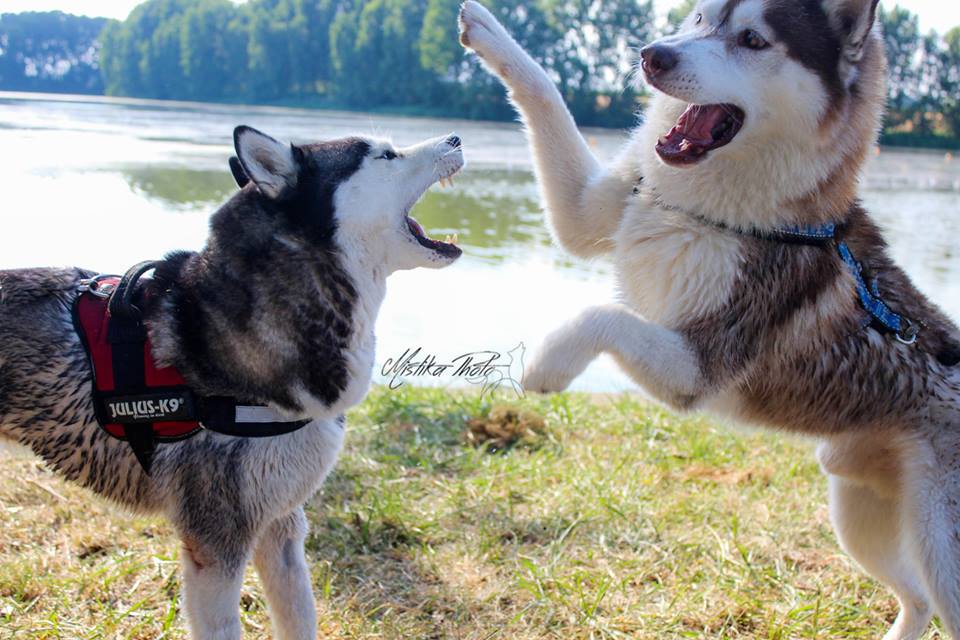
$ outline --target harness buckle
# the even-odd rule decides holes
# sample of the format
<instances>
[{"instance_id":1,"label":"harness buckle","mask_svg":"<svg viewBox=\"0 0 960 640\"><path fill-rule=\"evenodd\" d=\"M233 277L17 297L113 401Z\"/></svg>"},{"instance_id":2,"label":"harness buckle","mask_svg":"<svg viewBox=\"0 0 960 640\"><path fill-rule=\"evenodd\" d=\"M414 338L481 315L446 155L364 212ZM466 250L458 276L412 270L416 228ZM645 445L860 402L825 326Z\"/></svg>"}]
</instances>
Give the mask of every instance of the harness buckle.
<instances>
[{"instance_id":1,"label":"harness buckle","mask_svg":"<svg viewBox=\"0 0 960 640\"><path fill-rule=\"evenodd\" d=\"M115 276L103 275L99 275L93 278L81 280L78 286L79 294L88 293L102 299L109 299L115 290L116 286L112 283L103 284L103 281L116 278Z\"/></svg>"}]
</instances>

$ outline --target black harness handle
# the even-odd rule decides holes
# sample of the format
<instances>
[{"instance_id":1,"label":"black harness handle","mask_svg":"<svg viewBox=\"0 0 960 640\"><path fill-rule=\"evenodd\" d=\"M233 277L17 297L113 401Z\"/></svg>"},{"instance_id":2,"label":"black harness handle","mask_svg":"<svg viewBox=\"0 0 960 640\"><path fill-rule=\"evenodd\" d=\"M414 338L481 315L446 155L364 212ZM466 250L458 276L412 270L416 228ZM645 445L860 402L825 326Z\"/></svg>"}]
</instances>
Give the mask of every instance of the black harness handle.
<instances>
[{"instance_id":1,"label":"black harness handle","mask_svg":"<svg viewBox=\"0 0 960 640\"><path fill-rule=\"evenodd\" d=\"M108 339L111 345L115 390L121 393L135 395L147 392L145 372L145 349L147 333L142 321L141 310L131 303L137 283L144 274L156 267L158 263L150 261L137 264L123 276L111 295L108 305L110 320ZM157 444L152 424L129 424L124 427L129 446L146 473L150 475Z\"/></svg>"},{"instance_id":2,"label":"black harness handle","mask_svg":"<svg viewBox=\"0 0 960 640\"><path fill-rule=\"evenodd\" d=\"M139 321L141 313L140 309L133 305L132 300L136 292L136 284L146 273L157 268L160 263L155 261L145 261L136 265L127 271L115 288L110 298L108 309L112 318L125 317L134 317Z\"/></svg>"}]
</instances>

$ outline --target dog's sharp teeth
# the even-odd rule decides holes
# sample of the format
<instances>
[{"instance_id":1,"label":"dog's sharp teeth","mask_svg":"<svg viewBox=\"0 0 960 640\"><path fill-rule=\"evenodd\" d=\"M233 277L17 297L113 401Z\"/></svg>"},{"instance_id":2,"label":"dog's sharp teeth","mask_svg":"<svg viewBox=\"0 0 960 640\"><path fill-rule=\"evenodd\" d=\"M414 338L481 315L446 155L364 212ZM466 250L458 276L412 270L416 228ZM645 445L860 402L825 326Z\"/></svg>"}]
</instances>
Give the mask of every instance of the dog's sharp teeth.
<instances>
[{"instance_id":1,"label":"dog's sharp teeth","mask_svg":"<svg viewBox=\"0 0 960 640\"><path fill-rule=\"evenodd\" d=\"M455 233L452 238L452 244L457 245L459 244L459 235L456 233Z\"/></svg>"},{"instance_id":2,"label":"dog's sharp teeth","mask_svg":"<svg viewBox=\"0 0 960 640\"><path fill-rule=\"evenodd\" d=\"M450 234L445 237L444 243L447 244L451 244L451 240L452 241Z\"/></svg>"}]
</instances>

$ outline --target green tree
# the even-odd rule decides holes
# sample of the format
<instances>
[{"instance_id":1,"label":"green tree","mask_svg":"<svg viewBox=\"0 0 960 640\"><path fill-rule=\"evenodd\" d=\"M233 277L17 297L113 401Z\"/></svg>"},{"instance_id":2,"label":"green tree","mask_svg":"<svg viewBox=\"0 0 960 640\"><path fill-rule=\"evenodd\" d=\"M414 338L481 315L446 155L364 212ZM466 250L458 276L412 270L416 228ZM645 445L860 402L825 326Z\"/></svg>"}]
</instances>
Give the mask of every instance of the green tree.
<instances>
[{"instance_id":1,"label":"green tree","mask_svg":"<svg viewBox=\"0 0 960 640\"><path fill-rule=\"evenodd\" d=\"M947 33L944 39L946 47L943 54L944 58L939 81L942 98L942 113L953 137L960 137L960 27L956 27Z\"/></svg>"},{"instance_id":2,"label":"green tree","mask_svg":"<svg viewBox=\"0 0 960 640\"><path fill-rule=\"evenodd\" d=\"M462 49L458 41L458 30L457 23L460 3L455 0L428 0L418 41L421 67L440 76L447 76L462 57Z\"/></svg>"},{"instance_id":3,"label":"green tree","mask_svg":"<svg viewBox=\"0 0 960 640\"><path fill-rule=\"evenodd\" d=\"M431 96L431 88L437 81L435 72L423 67L419 40L427 7L419 0L370 0L350 11L344 11L338 16L332 29L331 40L334 54L335 82L338 97L349 104L366 108L387 104L401 106L428 103L424 98Z\"/></svg>"},{"instance_id":4,"label":"green tree","mask_svg":"<svg viewBox=\"0 0 960 640\"><path fill-rule=\"evenodd\" d=\"M926 137L934 135L937 124L935 114L940 113L945 97L942 84L949 71L943 67L947 61L944 54L942 40L935 32L930 32L921 38L918 72L920 94L915 107L914 130L918 135Z\"/></svg>"},{"instance_id":5,"label":"green tree","mask_svg":"<svg viewBox=\"0 0 960 640\"><path fill-rule=\"evenodd\" d=\"M898 126L914 117L921 96L920 73L917 62L922 43L918 16L897 5L887 11L882 5L878 14L883 27L888 63L888 126Z\"/></svg>"},{"instance_id":6,"label":"green tree","mask_svg":"<svg viewBox=\"0 0 960 640\"><path fill-rule=\"evenodd\" d=\"M104 34L103 69L108 95L132 95L142 97L164 99L183 98L181 67L181 28L183 16L190 7L191 0L152 0L136 7L126 21L111 28Z\"/></svg>"},{"instance_id":7,"label":"green tree","mask_svg":"<svg viewBox=\"0 0 960 640\"><path fill-rule=\"evenodd\" d=\"M228 98L237 93L237 83L232 80L236 73L224 76L224 70L247 69L245 38L233 28L231 23L236 19L235 7L227 0L200 0L191 6L179 21L180 55L179 63L185 97L199 100Z\"/></svg>"},{"instance_id":8,"label":"green tree","mask_svg":"<svg viewBox=\"0 0 960 640\"><path fill-rule=\"evenodd\" d=\"M548 51L545 63L554 71L565 98L574 110L590 119L603 121L603 112L628 113L636 108L635 93L627 82L635 62L636 50L655 37L653 2L632 0L556 0L543 6L558 38L556 42Z\"/></svg>"},{"instance_id":9,"label":"green tree","mask_svg":"<svg viewBox=\"0 0 960 640\"><path fill-rule=\"evenodd\" d=\"M253 2L246 6L249 12L248 53L249 95L252 100L276 100L285 96L291 85L293 76L286 18L287 3L275 1Z\"/></svg>"},{"instance_id":10,"label":"green tree","mask_svg":"<svg viewBox=\"0 0 960 640\"><path fill-rule=\"evenodd\" d=\"M73 16L59 12L29 13L0 15L0 88L7 90L82 93L102 93L103 88L99 66L99 53L101 45L98 38L108 20Z\"/></svg>"}]
</instances>

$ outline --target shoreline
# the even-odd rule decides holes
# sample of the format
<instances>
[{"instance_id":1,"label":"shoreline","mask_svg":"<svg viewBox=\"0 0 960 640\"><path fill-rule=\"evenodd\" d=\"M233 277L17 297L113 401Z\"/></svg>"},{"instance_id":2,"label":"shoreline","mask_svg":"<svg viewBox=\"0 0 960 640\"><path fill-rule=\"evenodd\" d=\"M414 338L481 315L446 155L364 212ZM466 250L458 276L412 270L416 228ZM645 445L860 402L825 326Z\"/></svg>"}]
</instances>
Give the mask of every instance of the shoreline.
<instances>
[{"instance_id":1,"label":"shoreline","mask_svg":"<svg viewBox=\"0 0 960 640\"><path fill-rule=\"evenodd\" d=\"M491 126L516 126L517 120L489 120L450 116L441 111L419 110L415 112L410 109L385 107L365 109L355 109L338 105L304 102L300 104L292 103L275 103L253 104L240 101L190 101L106 96L97 94L43 93L8 91L0 89L0 100L44 101L50 102L110 104L146 107L190 109L211 111L225 107L241 108L265 113L316 112L347 114L370 114L417 120L425 119L480 124ZM881 134L879 148L908 152L935 153L960 151L960 138L954 139L906 134ZM628 132L631 128L613 127L579 127L583 131L612 132Z\"/></svg>"}]
</instances>

